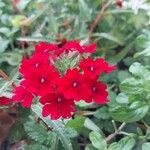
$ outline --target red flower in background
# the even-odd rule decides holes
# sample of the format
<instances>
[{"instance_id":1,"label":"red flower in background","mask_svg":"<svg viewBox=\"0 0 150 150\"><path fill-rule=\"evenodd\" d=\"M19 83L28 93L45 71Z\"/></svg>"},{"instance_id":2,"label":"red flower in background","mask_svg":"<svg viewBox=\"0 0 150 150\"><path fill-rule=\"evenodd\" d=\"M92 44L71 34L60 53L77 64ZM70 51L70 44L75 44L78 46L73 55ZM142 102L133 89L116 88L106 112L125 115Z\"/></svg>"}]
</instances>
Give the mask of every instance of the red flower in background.
<instances>
[{"instance_id":1,"label":"red flower in background","mask_svg":"<svg viewBox=\"0 0 150 150\"><path fill-rule=\"evenodd\" d=\"M37 70L32 70L26 74L25 79L21 82L21 86L22 85L28 89L28 91L29 91L34 94L38 96L42 96L46 95L50 92L53 91L54 86L53 84L56 78L57 79L59 77L59 73L55 71L53 66L47 65L43 64L45 65L41 65Z\"/></svg>"},{"instance_id":2,"label":"red flower in background","mask_svg":"<svg viewBox=\"0 0 150 150\"><path fill-rule=\"evenodd\" d=\"M78 51L81 53L92 53L96 52L96 47L97 47L96 43L94 43L87 45L83 45L82 47L82 51Z\"/></svg>"},{"instance_id":3,"label":"red flower in background","mask_svg":"<svg viewBox=\"0 0 150 150\"><path fill-rule=\"evenodd\" d=\"M58 85L58 90L59 92L64 94L64 97L69 98L69 99L72 98L78 101L82 99L88 99L90 94L90 91L86 83L83 75L81 74L80 73L78 69L68 69L67 72L62 78L58 80L56 84Z\"/></svg>"},{"instance_id":4,"label":"red flower in background","mask_svg":"<svg viewBox=\"0 0 150 150\"><path fill-rule=\"evenodd\" d=\"M34 96L22 86L17 87L15 88L13 93L15 94L13 95L12 100L15 102L20 102L21 103L23 107L25 107L29 108L31 106Z\"/></svg>"},{"instance_id":5,"label":"red flower in background","mask_svg":"<svg viewBox=\"0 0 150 150\"><path fill-rule=\"evenodd\" d=\"M39 53L42 54L48 54L52 51L58 50L58 48L57 44L51 44L44 42L40 42L39 44L35 45L35 54Z\"/></svg>"},{"instance_id":6,"label":"red flower in background","mask_svg":"<svg viewBox=\"0 0 150 150\"><path fill-rule=\"evenodd\" d=\"M89 57L89 58L81 60L80 64L79 65L82 70L83 70L85 75L89 78L96 78L103 72L108 73L113 71L117 68L114 66L110 66L103 58L99 58L95 60L93 60L93 59Z\"/></svg>"},{"instance_id":7,"label":"red flower in background","mask_svg":"<svg viewBox=\"0 0 150 150\"><path fill-rule=\"evenodd\" d=\"M61 46L60 48L59 45L55 44L50 44L45 42L41 42L35 46L35 51L34 55L40 54L45 55L46 55L51 59L55 59L61 54L65 51L64 50Z\"/></svg>"},{"instance_id":8,"label":"red flower in background","mask_svg":"<svg viewBox=\"0 0 150 150\"><path fill-rule=\"evenodd\" d=\"M75 112L75 107L73 99L66 99L62 94L56 93L51 93L45 96L40 99L40 103L44 105L43 108L42 115L45 117L50 115L52 117L50 118L55 120L60 118L61 117L65 118L69 118L71 117L73 112Z\"/></svg>"},{"instance_id":9,"label":"red flower in background","mask_svg":"<svg viewBox=\"0 0 150 150\"><path fill-rule=\"evenodd\" d=\"M4 106L8 105L12 103L12 100L6 97L2 96L1 98L0 96L0 106Z\"/></svg>"},{"instance_id":10,"label":"red flower in background","mask_svg":"<svg viewBox=\"0 0 150 150\"><path fill-rule=\"evenodd\" d=\"M67 41L62 48L67 52L70 51L78 51L80 53L92 53L96 51L96 45L97 44L93 43L89 45L82 45L84 46L80 45L80 42L76 40L73 41Z\"/></svg>"},{"instance_id":11,"label":"red flower in background","mask_svg":"<svg viewBox=\"0 0 150 150\"><path fill-rule=\"evenodd\" d=\"M63 49L65 49L66 52L71 51L82 51L82 47L78 41L74 40L72 41L68 41L64 44Z\"/></svg>"},{"instance_id":12,"label":"red flower in background","mask_svg":"<svg viewBox=\"0 0 150 150\"><path fill-rule=\"evenodd\" d=\"M121 8L123 7L123 0L116 0L116 5Z\"/></svg>"}]
</instances>

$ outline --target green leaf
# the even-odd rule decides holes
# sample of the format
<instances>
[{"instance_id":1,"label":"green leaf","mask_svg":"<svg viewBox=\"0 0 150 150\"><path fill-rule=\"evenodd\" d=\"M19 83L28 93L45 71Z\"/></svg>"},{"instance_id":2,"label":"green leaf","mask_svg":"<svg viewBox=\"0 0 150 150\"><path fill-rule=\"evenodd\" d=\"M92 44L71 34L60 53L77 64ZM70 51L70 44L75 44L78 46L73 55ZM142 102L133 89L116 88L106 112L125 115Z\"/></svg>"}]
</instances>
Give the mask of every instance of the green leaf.
<instances>
[{"instance_id":1,"label":"green leaf","mask_svg":"<svg viewBox=\"0 0 150 150\"><path fill-rule=\"evenodd\" d=\"M96 118L101 119L108 119L110 116L108 110L108 108L104 106L105 107L102 107L96 110L95 114L94 115Z\"/></svg>"},{"instance_id":2,"label":"green leaf","mask_svg":"<svg viewBox=\"0 0 150 150\"><path fill-rule=\"evenodd\" d=\"M145 68L147 67L142 66L140 63L136 62L134 63L130 66L129 71L134 75L139 77L150 78L150 71Z\"/></svg>"},{"instance_id":3,"label":"green leaf","mask_svg":"<svg viewBox=\"0 0 150 150\"><path fill-rule=\"evenodd\" d=\"M141 55L148 56L150 56L150 47L149 47L145 49L141 52L135 54L134 56L135 58Z\"/></svg>"},{"instance_id":4,"label":"green leaf","mask_svg":"<svg viewBox=\"0 0 150 150\"><path fill-rule=\"evenodd\" d=\"M48 22L50 22L50 26L49 31L50 29L50 33L54 38L58 32L58 24L56 18L56 16L55 18L52 14L50 17L50 21Z\"/></svg>"},{"instance_id":5,"label":"green leaf","mask_svg":"<svg viewBox=\"0 0 150 150\"><path fill-rule=\"evenodd\" d=\"M139 46L139 49L144 48L144 50L140 52L135 53L134 57L136 58L137 57L141 55L148 56L150 56L150 47L149 49L150 45L150 34L147 35L143 34L139 36L138 36L136 40L136 44L138 48Z\"/></svg>"},{"instance_id":6,"label":"green leaf","mask_svg":"<svg viewBox=\"0 0 150 150\"><path fill-rule=\"evenodd\" d=\"M90 21L91 19L91 12L90 7L89 9L87 3L83 0L79 0L79 4L78 2L79 6L80 15L79 13L80 16L80 19L84 21Z\"/></svg>"},{"instance_id":7,"label":"green leaf","mask_svg":"<svg viewBox=\"0 0 150 150\"><path fill-rule=\"evenodd\" d=\"M118 53L116 55L112 56L108 59L108 61L115 64L116 63L117 63L123 59L131 49L133 47L134 43L135 42L132 42L130 43L123 49Z\"/></svg>"},{"instance_id":8,"label":"green leaf","mask_svg":"<svg viewBox=\"0 0 150 150\"><path fill-rule=\"evenodd\" d=\"M7 47L9 43L9 40L4 39L0 37L0 53L4 52Z\"/></svg>"},{"instance_id":9,"label":"green leaf","mask_svg":"<svg viewBox=\"0 0 150 150\"><path fill-rule=\"evenodd\" d=\"M130 77L130 76L129 72L125 70L126 71L122 71L122 70L118 72L118 78L120 82L121 82Z\"/></svg>"},{"instance_id":10,"label":"green leaf","mask_svg":"<svg viewBox=\"0 0 150 150\"><path fill-rule=\"evenodd\" d=\"M5 61L11 65L14 66L18 66L22 59L22 53L21 53L16 50L12 52L8 52L3 55L4 57L4 61Z\"/></svg>"},{"instance_id":11,"label":"green leaf","mask_svg":"<svg viewBox=\"0 0 150 150\"><path fill-rule=\"evenodd\" d=\"M99 150L92 145L92 144L88 144L85 149L86 150Z\"/></svg>"},{"instance_id":12,"label":"green leaf","mask_svg":"<svg viewBox=\"0 0 150 150\"><path fill-rule=\"evenodd\" d=\"M31 0L27 0L23 1L25 0L19 0L21 1L17 4L17 8L21 11L23 11L29 3Z\"/></svg>"},{"instance_id":13,"label":"green leaf","mask_svg":"<svg viewBox=\"0 0 150 150\"><path fill-rule=\"evenodd\" d=\"M20 22L25 19L26 19L26 16L22 15L17 15L13 17L11 21L13 26L16 27L20 27Z\"/></svg>"},{"instance_id":14,"label":"green leaf","mask_svg":"<svg viewBox=\"0 0 150 150\"><path fill-rule=\"evenodd\" d=\"M142 35L139 35L136 39L135 43L137 47L144 48L147 46L148 40L147 36L144 34L140 34Z\"/></svg>"},{"instance_id":15,"label":"green leaf","mask_svg":"<svg viewBox=\"0 0 150 150\"><path fill-rule=\"evenodd\" d=\"M108 148L108 150L132 150L133 146L134 148L135 143L135 139L131 137L128 136L123 138L118 142L115 142L111 144Z\"/></svg>"},{"instance_id":16,"label":"green leaf","mask_svg":"<svg viewBox=\"0 0 150 150\"><path fill-rule=\"evenodd\" d=\"M101 136L103 135L101 135L97 132L91 132L89 135L89 137L91 141L93 146L98 149L101 150L105 150L107 146L106 140Z\"/></svg>"},{"instance_id":17,"label":"green leaf","mask_svg":"<svg viewBox=\"0 0 150 150\"><path fill-rule=\"evenodd\" d=\"M25 150L48 150L50 149L45 146L46 145L41 145L37 143L33 143L33 144L28 145L30 146L25 147Z\"/></svg>"},{"instance_id":18,"label":"green leaf","mask_svg":"<svg viewBox=\"0 0 150 150\"><path fill-rule=\"evenodd\" d=\"M127 104L128 102L128 96L124 93L119 93L116 98L116 101L121 104Z\"/></svg>"},{"instance_id":19,"label":"green leaf","mask_svg":"<svg viewBox=\"0 0 150 150\"><path fill-rule=\"evenodd\" d=\"M101 132L100 128L91 120L88 118L87 117L84 123L84 126L89 129L93 131Z\"/></svg>"},{"instance_id":20,"label":"green leaf","mask_svg":"<svg viewBox=\"0 0 150 150\"><path fill-rule=\"evenodd\" d=\"M14 81L18 78L19 74L17 71L18 69L19 68L15 69L12 71L13 73L12 79L10 81L6 81L4 85L3 83L3 85L0 89L0 95L4 95L2 94L8 90L9 87L10 89L10 87ZM14 74L14 72L15 72L15 73Z\"/></svg>"},{"instance_id":21,"label":"green leaf","mask_svg":"<svg viewBox=\"0 0 150 150\"><path fill-rule=\"evenodd\" d=\"M133 122L137 121L141 119L145 116L149 109L149 106L148 105L141 102L135 102L133 103L129 106L119 105L115 104L117 105L109 108L111 109L109 109L111 115L115 120L123 122Z\"/></svg>"},{"instance_id":22,"label":"green leaf","mask_svg":"<svg viewBox=\"0 0 150 150\"><path fill-rule=\"evenodd\" d=\"M146 138L150 140L150 128L147 128L146 133Z\"/></svg>"},{"instance_id":23,"label":"green leaf","mask_svg":"<svg viewBox=\"0 0 150 150\"><path fill-rule=\"evenodd\" d=\"M110 144L108 148L108 150L121 150L120 147L119 143L115 142L111 144Z\"/></svg>"},{"instance_id":24,"label":"green leaf","mask_svg":"<svg viewBox=\"0 0 150 150\"><path fill-rule=\"evenodd\" d=\"M36 42L44 41L49 42L54 42L49 40L51 39L43 37L20 37L16 39L19 41L22 41L31 42L29 41L33 42L31 41Z\"/></svg>"},{"instance_id":25,"label":"green leaf","mask_svg":"<svg viewBox=\"0 0 150 150\"><path fill-rule=\"evenodd\" d=\"M24 131L23 124L22 123L18 121L18 122L15 123L12 128L9 136L9 140L14 143L21 140L23 137L24 139L24 137L26 134L25 129Z\"/></svg>"},{"instance_id":26,"label":"green leaf","mask_svg":"<svg viewBox=\"0 0 150 150\"><path fill-rule=\"evenodd\" d=\"M83 108L88 108L92 105L94 104L92 103L87 103L82 100L78 102L76 102L76 104L77 106Z\"/></svg>"},{"instance_id":27,"label":"green leaf","mask_svg":"<svg viewBox=\"0 0 150 150\"><path fill-rule=\"evenodd\" d=\"M135 144L135 139L131 137L128 136L124 138L119 141L119 144L121 148L121 150L132 150L132 149Z\"/></svg>"},{"instance_id":28,"label":"green leaf","mask_svg":"<svg viewBox=\"0 0 150 150\"><path fill-rule=\"evenodd\" d=\"M48 138L48 134L47 133L49 132L47 132L45 127L41 124L36 123L30 120L30 121L25 123L24 126L25 129L29 137L33 139L35 141L41 144L45 144L44 143L47 139Z\"/></svg>"},{"instance_id":29,"label":"green leaf","mask_svg":"<svg viewBox=\"0 0 150 150\"><path fill-rule=\"evenodd\" d=\"M95 35L101 38L104 38L114 42L120 45L124 44L118 39L109 33L96 33Z\"/></svg>"},{"instance_id":30,"label":"green leaf","mask_svg":"<svg viewBox=\"0 0 150 150\"><path fill-rule=\"evenodd\" d=\"M69 123L67 123L66 127L70 127L74 129L78 132L80 132L84 126L85 118L83 117L77 117L74 119L67 122Z\"/></svg>"},{"instance_id":31,"label":"green leaf","mask_svg":"<svg viewBox=\"0 0 150 150\"><path fill-rule=\"evenodd\" d=\"M142 146L142 150L150 150L150 143L148 142L144 143Z\"/></svg>"},{"instance_id":32,"label":"green leaf","mask_svg":"<svg viewBox=\"0 0 150 150\"><path fill-rule=\"evenodd\" d=\"M54 121L47 117L43 117L42 114L42 110L40 106L38 105L33 105L32 107L32 111L40 118L49 126L47 127L53 128L54 133L55 132L62 143L65 149L66 150L72 150L72 146L71 141L69 136L68 138L68 134L70 133L66 133L66 129L64 123L61 121L60 120Z\"/></svg>"}]
</instances>

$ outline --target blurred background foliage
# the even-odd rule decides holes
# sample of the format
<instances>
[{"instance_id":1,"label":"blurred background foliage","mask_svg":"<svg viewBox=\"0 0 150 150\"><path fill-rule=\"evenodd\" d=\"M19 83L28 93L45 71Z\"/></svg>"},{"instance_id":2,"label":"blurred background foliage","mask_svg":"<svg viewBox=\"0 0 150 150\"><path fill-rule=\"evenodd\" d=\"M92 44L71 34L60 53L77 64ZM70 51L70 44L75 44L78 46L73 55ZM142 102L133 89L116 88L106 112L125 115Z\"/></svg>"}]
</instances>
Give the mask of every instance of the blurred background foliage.
<instances>
[{"instance_id":1,"label":"blurred background foliage","mask_svg":"<svg viewBox=\"0 0 150 150\"><path fill-rule=\"evenodd\" d=\"M107 83L111 102L102 107L94 104L86 104L82 102L77 103L79 111L72 120L54 123L49 121L48 127L36 118L29 110L21 109L17 105L17 112L15 109L15 123L12 123L12 129L2 145L1 149L7 149L16 150L18 146L28 150L57 150L70 149L77 150L83 149L90 150L149 150L150 148L150 99L150 0L59 0L0 0L0 68L12 78L11 82L16 80L16 71L20 63L22 58L33 51L35 43L41 41L54 42L58 42L64 39L70 40L77 39L83 42L96 42L98 46L96 54L92 57L105 57L111 64L117 64L117 71L100 79L104 82ZM10 96L9 87L11 81L4 81L0 78L0 94ZM12 114L12 108L6 108L7 112ZM38 117L40 113L33 110ZM54 128L54 132L50 127Z\"/></svg>"}]
</instances>

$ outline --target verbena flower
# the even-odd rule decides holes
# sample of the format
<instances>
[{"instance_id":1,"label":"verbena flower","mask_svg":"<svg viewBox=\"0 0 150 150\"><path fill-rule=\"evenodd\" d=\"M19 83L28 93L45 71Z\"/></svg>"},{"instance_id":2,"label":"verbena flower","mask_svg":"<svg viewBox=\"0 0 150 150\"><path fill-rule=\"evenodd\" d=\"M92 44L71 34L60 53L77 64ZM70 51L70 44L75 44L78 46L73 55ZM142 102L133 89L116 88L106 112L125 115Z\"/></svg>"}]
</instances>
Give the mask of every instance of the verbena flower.
<instances>
[{"instance_id":1,"label":"verbena flower","mask_svg":"<svg viewBox=\"0 0 150 150\"><path fill-rule=\"evenodd\" d=\"M28 73L26 73L26 75L24 79L21 83L21 85L25 86L28 90L29 91L33 93L38 96L44 96L48 94L49 92L53 91L53 87L54 85L53 83L55 79L59 77L59 73L56 71L55 71L53 66L51 65L44 64L39 67L39 68L35 70L35 69L28 71Z\"/></svg>"},{"instance_id":2,"label":"verbena flower","mask_svg":"<svg viewBox=\"0 0 150 150\"><path fill-rule=\"evenodd\" d=\"M81 60L80 65L79 63L80 68L84 71L84 74L90 78L97 78L102 72L109 73L115 70L117 68L114 66L110 66L109 63L106 62L103 58L99 58L95 60L90 57L89 58Z\"/></svg>"},{"instance_id":3,"label":"verbena flower","mask_svg":"<svg viewBox=\"0 0 150 150\"><path fill-rule=\"evenodd\" d=\"M98 104L104 104L109 102L108 97L107 86L99 80L99 76L103 73L109 73L115 70L117 66L111 66L104 58L100 58L94 59L92 57L84 58L84 53L92 53L96 51L96 44L94 43L87 45L81 45L79 41L76 40L72 41L66 41L61 44L52 44L44 42L41 42L35 46L35 50L30 58L24 58L19 68L19 70L22 76L22 79L19 86L14 89L12 98L14 102L20 102L23 107L31 107L32 103L34 97L37 97L42 105L42 116L49 116L53 119L66 118L70 118L75 111L75 102L78 101L83 100L86 102L94 102ZM75 55L70 55L70 53L73 53L76 52L80 55L78 62L70 62L75 60L70 58L71 57L75 57ZM62 61L64 54L69 57L67 61ZM56 60L61 62L59 67L54 65ZM65 63L74 63L73 68L67 68L71 65Z\"/></svg>"},{"instance_id":4,"label":"verbena flower","mask_svg":"<svg viewBox=\"0 0 150 150\"><path fill-rule=\"evenodd\" d=\"M34 97L33 94L28 91L22 86L18 86L18 88L17 86L13 92L13 94L14 94L12 98L14 102L20 102L23 107L27 107L27 108L31 107L32 102Z\"/></svg>"},{"instance_id":5,"label":"verbena flower","mask_svg":"<svg viewBox=\"0 0 150 150\"><path fill-rule=\"evenodd\" d=\"M45 96L40 98L40 103L44 105L43 108L42 114L44 117L47 116L51 116L51 119L59 119L61 117L65 118L69 118L71 117L73 112L75 112L75 105L73 99L66 99L62 94L56 93L51 93Z\"/></svg>"},{"instance_id":6,"label":"verbena flower","mask_svg":"<svg viewBox=\"0 0 150 150\"><path fill-rule=\"evenodd\" d=\"M87 86L86 81L84 77L79 71L76 67L75 69L68 69L67 72L61 79L57 80L58 91L61 93L63 93L66 98L72 98L77 101L80 101L81 99L85 99L89 98L90 94L91 94L90 91L89 87Z\"/></svg>"}]
</instances>

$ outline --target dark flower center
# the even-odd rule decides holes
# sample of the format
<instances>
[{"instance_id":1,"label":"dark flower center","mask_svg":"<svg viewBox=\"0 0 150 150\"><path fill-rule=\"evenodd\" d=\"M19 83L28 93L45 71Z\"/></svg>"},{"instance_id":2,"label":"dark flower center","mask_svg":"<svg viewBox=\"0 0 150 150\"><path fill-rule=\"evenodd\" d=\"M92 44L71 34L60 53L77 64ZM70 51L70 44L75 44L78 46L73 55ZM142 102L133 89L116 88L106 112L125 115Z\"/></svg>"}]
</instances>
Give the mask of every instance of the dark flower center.
<instances>
[{"instance_id":1,"label":"dark flower center","mask_svg":"<svg viewBox=\"0 0 150 150\"><path fill-rule=\"evenodd\" d=\"M93 72L94 70L95 72L95 67L93 66L89 66L89 68L88 69Z\"/></svg>"},{"instance_id":2,"label":"dark flower center","mask_svg":"<svg viewBox=\"0 0 150 150\"><path fill-rule=\"evenodd\" d=\"M57 99L58 102L61 102L62 100L61 96L60 98L59 96Z\"/></svg>"},{"instance_id":3,"label":"dark flower center","mask_svg":"<svg viewBox=\"0 0 150 150\"><path fill-rule=\"evenodd\" d=\"M78 82L74 81L72 84L72 85L74 88L78 86L79 85Z\"/></svg>"},{"instance_id":4,"label":"dark flower center","mask_svg":"<svg viewBox=\"0 0 150 150\"><path fill-rule=\"evenodd\" d=\"M93 86L92 89L93 92L96 92L97 91L97 87L95 86Z\"/></svg>"},{"instance_id":5,"label":"dark flower center","mask_svg":"<svg viewBox=\"0 0 150 150\"><path fill-rule=\"evenodd\" d=\"M39 65L39 63L36 63L35 65L36 69Z\"/></svg>"},{"instance_id":6,"label":"dark flower center","mask_svg":"<svg viewBox=\"0 0 150 150\"><path fill-rule=\"evenodd\" d=\"M44 53L48 52L48 49L46 49L45 48Z\"/></svg>"},{"instance_id":7,"label":"dark flower center","mask_svg":"<svg viewBox=\"0 0 150 150\"><path fill-rule=\"evenodd\" d=\"M42 77L40 80L41 83L45 83L45 78Z\"/></svg>"}]
</instances>

